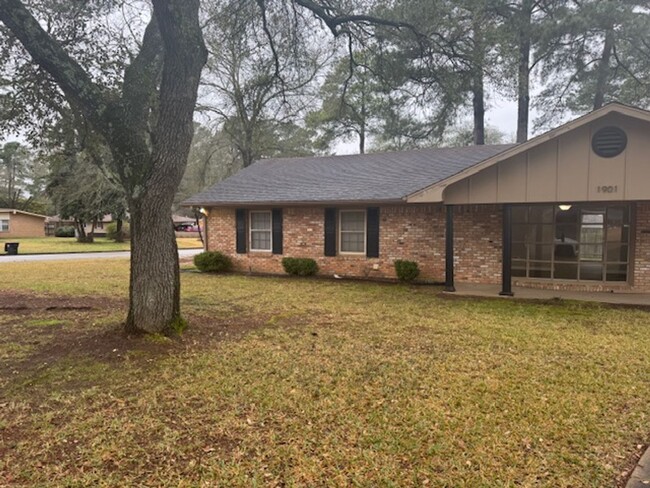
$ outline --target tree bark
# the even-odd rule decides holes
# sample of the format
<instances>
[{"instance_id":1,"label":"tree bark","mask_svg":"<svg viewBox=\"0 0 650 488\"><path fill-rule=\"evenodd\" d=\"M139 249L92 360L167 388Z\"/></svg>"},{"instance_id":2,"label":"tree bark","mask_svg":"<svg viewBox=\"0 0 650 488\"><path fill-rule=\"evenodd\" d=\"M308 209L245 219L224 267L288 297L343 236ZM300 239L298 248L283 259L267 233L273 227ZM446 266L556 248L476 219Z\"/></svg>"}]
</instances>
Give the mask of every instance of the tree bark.
<instances>
[{"instance_id":1,"label":"tree bark","mask_svg":"<svg viewBox=\"0 0 650 488\"><path fill-rule=\"evenodd\" d=\"M198 20L199 0L153 0L154 12L163 42L164 56L161 85L159 91L160 106L151 157L151 172L146 181L146 187L129 197L132 229L131 253L130 305L126 325L127 331L161 332L168 333L178 329L182 320L180 314L180 280L178 254L172 217L173 198L180 184L185 169L194 131L193 113L196 102L201 71L207 59L207 54Z\"/></svg>"},{"instance_id":2,"label":"tree bark","mask_svg":"<svg viewBox=\"0 0 650 488\"><path fill-rule=\"evenodd\" d=\"M476 67L477 72L474 75L474 79L472 91L473 99L473 119L474 123L473 136L473 141L475 145L485 145L485 114L484 91L484 86L482 66L480 68Z\"/></svg>"},{"instance_id":3,"label":"tree bark","mask_svg":"<svg viewBox=\"0 0 650 488\"><path fill-rule=\"evenodd\" d=\"M361 154L365 154L366 136L365 124L362 123L362 124L359 131L359 153Z\"/></svg>"},{"instance_id":4,"label":"tree bark","mask_svg":"<svg viewBox=\"0 0 650 488\"><path fill-rule=\"evenodd\" d=\"M524 0L522 4L518 26L518 35L519 39L518 54L518 113L516 142L521 143L527 141L529 128L530 92L530 60L531 40L532 0Z\"/></svg>"},{"instance_id":5,"label":"tree bark","mask_svg":"<svg viewBox=\"0 0 650 488\"><path fill-rule=\"evenodd\" d=\"M475 145L485 145L485 108L484 75L485 49L482 28L480 24L483 15L479 15L479 12L474 12L473 23L473 35L474 39L472 71L471 75L473 115L473 141Z\"/></svg>"},{"instance_id":6,"label":"tree bark","mask_svg":"<svg viewBox=\"0 0 650 488\"><path fill-rule=\"evenodd\" d=\"M78 242L85 242L86 236L84 225L80 220L76 219L75 218L74 222L77 233L77 238Z\"/></svg>"},{"instance_id":7,"label":"tree bark","mask_svg":"<svg viewBox=\"0 0 650 488\"><path fill-rule=\"evenodd\" d=\"M141 203L132 205L131 210L131 246L130 303L126 326L127 332L144 332L151 333L172 331L175 321L181 320L180 309L180 280L178 252L170 209L167 205L167 198L152 197Z\"/></svg>"},{"instance_id":8,"label":"tree bark","mask_svg":"<svg viewBox=\"0 0 650 488\"><path fill-rule=\"evenodd\" d=\"M116 221L116 229L115 242L124 242L123 223L123 219L121 218L117 218Z\"/></svg>"},{"instance_id":9,"label":"tree bark","mask_svg":"<svg viewBox=\"0 0 650 488\"><path fill-rule=\"evenodd\" d=\"M609 28L606 32L601 59L598 65L596 89L595 88L594 101L594 110L601 108L604 104L609 75L610 64L614 43L614 34L613 29Z\"/></svg>"}]
</instances>

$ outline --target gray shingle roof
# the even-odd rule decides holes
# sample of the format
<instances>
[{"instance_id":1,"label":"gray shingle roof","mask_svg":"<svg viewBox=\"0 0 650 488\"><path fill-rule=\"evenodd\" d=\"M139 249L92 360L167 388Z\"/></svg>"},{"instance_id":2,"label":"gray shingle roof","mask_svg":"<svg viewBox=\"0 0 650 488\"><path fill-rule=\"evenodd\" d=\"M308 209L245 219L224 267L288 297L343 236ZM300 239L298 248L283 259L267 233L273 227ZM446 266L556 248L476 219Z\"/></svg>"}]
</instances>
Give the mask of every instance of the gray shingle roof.
<instances>
[{"instance_id":1,"label":"gray shingle roof","mask_svg":"<svg viewBox=\"0 0 650 488\"><path fill-rule=\"evenodd\" d=\"M436 183L508 149L511 145L488 145L457 148L438 148L358 155L272 159L261 160L183 202L184 205L216 205L285 203L366 202L398 201L414 192Z\"/></svg>"}]
</instances>

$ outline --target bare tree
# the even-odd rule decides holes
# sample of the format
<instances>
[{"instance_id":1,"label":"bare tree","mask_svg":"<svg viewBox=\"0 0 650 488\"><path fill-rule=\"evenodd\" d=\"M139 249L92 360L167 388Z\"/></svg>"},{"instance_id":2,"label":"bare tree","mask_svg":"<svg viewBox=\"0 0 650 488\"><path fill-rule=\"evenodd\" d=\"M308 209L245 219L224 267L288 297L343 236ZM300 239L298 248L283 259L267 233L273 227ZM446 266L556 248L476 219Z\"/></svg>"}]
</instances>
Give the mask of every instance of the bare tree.
<instances>
[{"instance_id":1,"label":"bare tree","mask_svg":"<svg viewBox=\"0 0 650 488\"><path fill-rule=\"evenodd\" d=\"M267 145L271 140L266 133L283 124L296 124L303 117L306 107L314 103L316 77L333 50L333 42L319 32L316 20L303 19L286 22L291 13L282 8L274 8L256 0L221 0L209 3L205 8L206 19L204 33L210 55L203 78L199 107L231 140L245 167L274 150ZM313 42L314 35L321 36L321 42Z\"/></svg>"}]
</instances>

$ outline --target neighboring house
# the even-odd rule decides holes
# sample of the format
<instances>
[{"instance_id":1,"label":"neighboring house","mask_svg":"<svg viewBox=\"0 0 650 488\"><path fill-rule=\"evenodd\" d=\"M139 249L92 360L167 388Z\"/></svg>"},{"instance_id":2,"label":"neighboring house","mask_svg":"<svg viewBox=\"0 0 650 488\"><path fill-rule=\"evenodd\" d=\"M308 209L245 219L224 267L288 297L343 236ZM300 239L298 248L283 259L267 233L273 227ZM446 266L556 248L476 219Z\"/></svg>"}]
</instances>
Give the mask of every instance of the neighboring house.
<instances>
[{"instance_id":1,"label":"neighboring house","mask_svg":"<svg viewBox=\"0 0 650 488\"><path fill-rule=\"evenodd\" d=\"M47 217L46 226L46 232L48 236L54 236L57 228L64 227L75 227L75 223L73 219L63 219L59 215L55 216ZM107 227L113 220L112 215L108 214L97 220L93 235L95 236L100 237L106 237ZM92 226L92 222L84 224L84 229L87 234L91 233Z\"/></svg>"},{"instance_id":2,"label":"neighboring house","mask_svg":"<svg viewBox=\"0 0 650 488\"><path fill-rule=\"evenodd\" d=\"M186 201L184 205L204 207L207 214L207 248L231 254L239 271L282 274L281 257L311 257L318 262L321 274L361 277L395 278L394 260L405 259L418 262L423 279L445 283L450 291L456 282L502 284L502 293L509 294L512 282L523 286L594 290L637 289L650 291L650 112L618 104L611 104L521 144L435 149L360 155L262 160Z\"/></svg>"},{"instance_id":3,"label":"neighboring house","mask_svg":"<svg viewBox=\"0 0 650 488\"><path fill-rule=\"evenodd\" d=\"M86 234L90 234L91 231L93 231L93 235L97 237L105 237L107 233L107 226L114 221L113 220L111 213L103 216L95 222L94 232L93 229L93 223L91 222L84 224L84 229Z\"/></svg>"},{"instance_id":4,"label":"neighboring house","mask_svg":"<svg viewBox=\"0 0 650 488\"><path fill-rule=\"evenodd\" d=\"M70 219L63 219L57 215L55 216L50 216L46 217L45 226L45 232L47 236L54 236L58 228L65 227L74 227L74 221Z\"/></svg>"},{"instance_id":5,"label":"neighboring house","mask_svg":"<svg viewBox=\"0 0 650 488\"><path fill-rule=\"evenodd\" d=\"M4 209L0 208L0 239L12 238L37 237L45 237L45 222L46 216L28 212L12 209Z\"/></svg>"}]
</instances>

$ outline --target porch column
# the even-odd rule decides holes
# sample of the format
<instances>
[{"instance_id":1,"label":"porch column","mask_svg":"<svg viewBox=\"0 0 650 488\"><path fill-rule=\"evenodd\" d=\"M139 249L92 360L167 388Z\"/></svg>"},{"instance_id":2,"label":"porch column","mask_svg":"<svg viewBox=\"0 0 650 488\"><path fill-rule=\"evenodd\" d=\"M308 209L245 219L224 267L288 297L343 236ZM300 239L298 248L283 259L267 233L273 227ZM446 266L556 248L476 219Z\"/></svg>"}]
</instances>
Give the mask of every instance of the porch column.
<instances>
[{"instance_id":1,"label":"porch column","mask_svg":"<svg viewBox=\"0 0 650 488\"><path fill-rule=\"evenodd\" d=\"M503 207L503 213L502 224L503 228L502 245L502 289L499 295L506 296L513 296L512 287L512 206L506 203Z\"/></svg>"},{"instance_id":2,"label":"porch column","mask_svg":"<svg viewBox=\"0 0 650 488\"><path fill-rule=\"evenodd\" d=\"M455 292L454 279L454 246L453 223L453 211L454 209L452 205L446 205L446 230L445 234L446 242L445 248L446 252L445 285L445 292Z\"/></svg>"}]
</instances>

